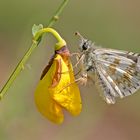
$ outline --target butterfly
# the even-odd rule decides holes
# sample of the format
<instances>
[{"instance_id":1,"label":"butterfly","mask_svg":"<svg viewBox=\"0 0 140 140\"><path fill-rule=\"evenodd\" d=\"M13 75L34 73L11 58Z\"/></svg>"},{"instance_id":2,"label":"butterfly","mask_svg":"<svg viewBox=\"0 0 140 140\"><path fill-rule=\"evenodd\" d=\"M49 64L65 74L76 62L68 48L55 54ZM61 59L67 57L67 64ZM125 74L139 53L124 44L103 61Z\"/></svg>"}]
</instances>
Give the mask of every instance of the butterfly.
<instances>
[{"instance_id":1,"label":"butterfly","mask_svg":"<svg viewBox=\"0 0 140 140\"><path fill-rule=\"evenodd\" d=\"M102 94L101 94L105 101L109 104L114 104L116 100L116 98L123 98L127 96L131 95L140 89L140 53L135 53L127 51L118 50L106 48L99 47L97 46L91 41L85 38L77 32L78 33L75 34L79 36L81 41L79 47L80 52L78 53L77 62L76 66L80 64L80 75L79 81L81 80L82 84L85 84L88 80L89 79L96 83L97 86L98 84L102 92Z\"/></svg>"}]
</instances>

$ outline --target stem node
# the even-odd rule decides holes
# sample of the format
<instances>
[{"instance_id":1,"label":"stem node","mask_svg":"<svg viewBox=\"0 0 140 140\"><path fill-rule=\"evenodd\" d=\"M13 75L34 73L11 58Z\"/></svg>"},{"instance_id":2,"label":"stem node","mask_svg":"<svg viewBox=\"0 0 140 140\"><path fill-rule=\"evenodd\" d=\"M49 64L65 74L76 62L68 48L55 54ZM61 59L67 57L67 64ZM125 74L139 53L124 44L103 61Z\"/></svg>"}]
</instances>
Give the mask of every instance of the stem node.
<instances>
[{"instance_id":1,"label":"stem node","mask_svg":"<svg viewBox=\"0 0 140 140\"><path fill-rule=\"evenodd\" d=\"M59 20L59 16L55 16L53 17L55 21Z\"/></svg>"}]
</instances>

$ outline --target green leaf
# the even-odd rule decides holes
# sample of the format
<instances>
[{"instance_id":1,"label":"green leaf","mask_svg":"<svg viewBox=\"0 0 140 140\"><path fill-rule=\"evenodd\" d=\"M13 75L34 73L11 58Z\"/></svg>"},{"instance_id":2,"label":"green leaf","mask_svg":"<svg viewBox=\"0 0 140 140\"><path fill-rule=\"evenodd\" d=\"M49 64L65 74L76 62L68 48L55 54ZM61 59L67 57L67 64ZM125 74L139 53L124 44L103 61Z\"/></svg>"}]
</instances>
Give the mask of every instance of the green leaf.
<instances>
[{"instance_id":1,"label":"green leaf","mask_svg":"<svg viewBox=\"0 0 140 140\"><path fill-rule=\"evenodd\" d=\"M35 36L37 32L41 30L42 28L43 30L43 25L41 24L38 25L34 24L32 28L32 35Z\"/></svg>"}]
</instances>

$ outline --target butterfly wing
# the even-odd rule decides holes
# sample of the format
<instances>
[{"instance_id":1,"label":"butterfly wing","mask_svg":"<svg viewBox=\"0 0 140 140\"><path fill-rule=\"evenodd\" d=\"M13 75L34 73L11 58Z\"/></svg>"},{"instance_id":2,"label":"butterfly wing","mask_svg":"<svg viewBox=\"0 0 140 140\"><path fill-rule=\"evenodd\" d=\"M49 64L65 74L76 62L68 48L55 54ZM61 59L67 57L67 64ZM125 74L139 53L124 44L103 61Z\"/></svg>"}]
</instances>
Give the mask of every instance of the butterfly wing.
<instances>
[{"instance_id":1,"label":"butterfly wing","mask_svg":"<svg viewBox=\"0 0 140 140\"><path fill-rule=\"evenodd\" d=\"M99 48L101 49L97 49L93 52L96 54L96 67L98 79L103 90L104 99L105 99L107 103L115 103L115 98L118 97L122 98L126 96L130 95L136 92L140 87L140 68L139 63L140 55L135 53L122 51L107 49L103 49Z\"/></svg>"}]
</instances>

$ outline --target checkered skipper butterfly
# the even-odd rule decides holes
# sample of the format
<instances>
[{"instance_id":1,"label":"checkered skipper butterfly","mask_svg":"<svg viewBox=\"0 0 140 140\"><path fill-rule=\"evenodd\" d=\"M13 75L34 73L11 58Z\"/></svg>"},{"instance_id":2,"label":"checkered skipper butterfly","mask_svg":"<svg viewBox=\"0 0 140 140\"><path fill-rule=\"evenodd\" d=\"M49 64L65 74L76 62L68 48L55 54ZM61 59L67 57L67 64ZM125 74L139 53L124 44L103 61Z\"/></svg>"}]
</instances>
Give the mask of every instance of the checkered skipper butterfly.
<instances>
[{"instance_id":1,"label":"checkered skipper butterfly","mask_svg":"<svg viewBox=\"0 0 140 140\"><path fill-rule=\"evenodd\" d=\"M85 82L81 82L84 83L89 79L93 79L92 76L95 75L95 82L99 81L98 82L98 84L102 90L102 95L105 100L108 104L114 104L117 97L123 98L134 93L139 89L140 89L140 54L126 51L116 50L106 48L102 48L97 46L93 43L87 39L83 38L77 31L76 35L80 36L81 40L81 42L79 46L80 52L78 53L77 64L75 65L80 65L81 71L80 70L80 75L81 75L79 79Z\"/></svg>"}]
</instances>

